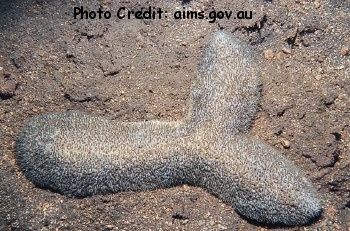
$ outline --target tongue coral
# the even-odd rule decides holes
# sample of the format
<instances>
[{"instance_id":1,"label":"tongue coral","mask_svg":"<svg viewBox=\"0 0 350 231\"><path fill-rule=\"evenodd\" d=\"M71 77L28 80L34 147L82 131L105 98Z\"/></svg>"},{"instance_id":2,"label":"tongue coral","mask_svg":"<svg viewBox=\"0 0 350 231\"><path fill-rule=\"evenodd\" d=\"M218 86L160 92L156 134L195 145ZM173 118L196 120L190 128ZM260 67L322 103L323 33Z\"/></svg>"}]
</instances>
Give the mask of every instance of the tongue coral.
<instances>
[{"instance_id":1,"label":"tongue coral","mask_svg":"<svg viewBox=\"0 0 350 231\"><path fill-rule=\"evenodd\" d=\"M266 224L301 225L309 223L321 214L322 208L316 191L294 164L286 159L280 152L247 134L257 109L260 95L259 91L258 68L247 45L223 31L216 32L206 47L198 71L197 78L192 87L190 97L190 107L188 115L183 121L167 122L154 121L144 122L115 122L77 112L47 113L30 119L23 127L17 137L15 148L18 163L28 178L37 185L69 196L82 197L98 194L112 193L130 190L138 191L169 187L181 184L188 184L201 187L230 205L247 218Z\"/></svg>"}]
</instances>

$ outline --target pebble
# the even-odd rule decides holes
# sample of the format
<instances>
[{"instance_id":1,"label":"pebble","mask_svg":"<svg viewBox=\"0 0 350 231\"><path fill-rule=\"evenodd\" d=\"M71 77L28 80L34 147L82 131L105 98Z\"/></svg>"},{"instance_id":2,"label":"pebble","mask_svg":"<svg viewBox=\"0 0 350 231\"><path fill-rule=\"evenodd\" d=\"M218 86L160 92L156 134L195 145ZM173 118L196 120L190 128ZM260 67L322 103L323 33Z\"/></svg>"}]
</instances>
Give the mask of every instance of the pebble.
<instances>
[{"instance_id":1,"label":"pebble","mask_svg":"<svg viewBox=\"0 0 350 231\"><path fill-rule=\"evenodd\" d=\"M345 68L345 66L343 65L339 66L338 66L333 69L337 70L341 70Z\"/></svg>"},{"instance_id":2,"label":"pebble","mask_svg":"<svg viewBox=\"0 0 350 231\"><path fill-rule=\"evenodd\" d=\"M327 91L325 96L324 97L324 104L328 106L329 105L333 104L335 100L337 97L337 95L332 91Z\"/></svg>"},{"instance_id":3,"label":"pebble","mask_svg":"<svg viewBox=\"0 0 350 231\"><path fill-rule=\"evenodd\" d=\"M109 224L105 226L105 230L107 231L108 230L112 230L116 227L114 225L110 224Z\"/></svg>"},{"instance_id":4,"label":"pebble","mask_svg":"<svg viewBox=\"0 0 350 231\"><path fill-rule=\"evenodd\" d=\"M281 143L283 147L287 149L290 148L290 141L285 139L281 140Z\"/></svg>"},{"instance_id":5,"label":"pebble","mask_svg":"<svg viewBox=\"0 0 350 231\"><path fill-rule=\"evenodd\" d=\"M350 54L350 52L348 51L350 51L349 47L345 46L340 49L340 53L342 56L346 56Z\"/></svg>"},{"instance_id":6,"label":"pebble","mask_svg":"<svg viewBox=\"0 0 350 231\"><path fill-rule=\"evenodd\" d=\"M292 53L291 49L284 47L283 46L282 51L287 54L291 54Z\"/></svg>"},{"instance_id":7,"label":"pebble","mask_svg":"<svg viewBox=\"0 0 350 231\"><path fill-rule=\"evenodd\" d=\"M227 226L220 224L218 224L217 228L219 229L217 230L224 231L222 230L226 230L229 228Z\"/></svg>"},{"instance_id":8,"label":"pebble","mask_svg":"<svg viewBox=\"0 0 350 231\"><path fill-rule=\"evenodd\" d=\"M322 79L322 76L318 74L318 76L317 74L314 78L318 81Z\"/></svg>"},{"instance_id":9,"label":"pebble","mask_svg":"<svg viewBox=\"0 0 350 231\"><path fill-rule=\"evenodd\" d=\"M284 57L283 52L278 52L276 55L277 60L281 61L282 59L283 61Z\"/></svg>"},{"instance_id":10,"label":"pebble","mask_svg":"<svg viewBox=\"0 0 350 231\"><path fill-rule=\"evenodd\" d=\"M6 98L11 98L15 95L15 91L17 87L18 83L13 79L9 77L10 78L4 78L0 79L0 97L3 98L8 99Z\"/></svg>"},{"instance_id":11,"label":"pebble","mask_svg":"<svg viewBox=\"0 0 350 231\"><path fill-rule=\"evenodd\" d=\"M187 219L185 220L181 220L181 224L184 225L188 223L190 221Z\"/></svg>"},{"instance_id":12,"label":"pebble","mask_svg":"<svg viewBox=\"0 0 350 231\"><path fill-rule=\"evenodd\" d=\"M318 9L321 5L322 4L318 1L320 0L316 0L314 3L316 9Z\"/></svg>"},{"instance_id":13,"label":"pebble","mask_svg":"<svg viewBox=\"0 0 350 231\"><path fill-rule=\"evenodd\" d=\"M265 59L269 60L273 59L274 55L273 51L271 49L267 49L263 51L263 52Z\"/></svg>"}]
</instances>

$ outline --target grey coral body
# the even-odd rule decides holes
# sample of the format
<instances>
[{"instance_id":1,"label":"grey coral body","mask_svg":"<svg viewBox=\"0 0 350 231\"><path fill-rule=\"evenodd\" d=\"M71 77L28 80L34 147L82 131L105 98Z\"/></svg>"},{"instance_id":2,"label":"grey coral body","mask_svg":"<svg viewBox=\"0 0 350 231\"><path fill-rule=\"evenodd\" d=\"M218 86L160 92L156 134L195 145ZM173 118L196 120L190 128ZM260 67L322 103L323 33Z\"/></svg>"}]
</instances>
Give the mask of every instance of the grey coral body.
<instances>
[{"instance_id":1,"label":"grey coral body","mask_svg":"<svg viewBox=\"0 0 350 231\"><path fill-rule=\"evenodd\" d=\"M191 89L189 114L183 121L165 122L156 121L142 122L116 122L78 112L48 113L37 116L29 120L18 134L15 149L18 163L28 178L38 186L48 188L65 195L79 197L132 190L137 191L169 187L182 184L187 184L201 187L233 207L241 214L252 220L269 224L300 225L309 223L321 214L322 208L316 191L294 164L286 159L279 151L250 136L247 132L257 109L259 97L258 82L258 71L247 45L223 31L219 31L211 39L204 51L197 77Z\"/></svg>"}]
</instances>

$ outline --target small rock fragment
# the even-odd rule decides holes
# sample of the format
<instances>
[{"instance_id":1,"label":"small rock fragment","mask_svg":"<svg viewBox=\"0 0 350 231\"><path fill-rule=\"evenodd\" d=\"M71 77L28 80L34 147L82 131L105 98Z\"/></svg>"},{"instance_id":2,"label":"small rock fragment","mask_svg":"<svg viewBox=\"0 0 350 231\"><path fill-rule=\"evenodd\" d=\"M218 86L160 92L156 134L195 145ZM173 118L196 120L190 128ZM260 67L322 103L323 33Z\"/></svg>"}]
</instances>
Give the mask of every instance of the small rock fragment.
<instances>
[{"instance_id":1,"label":"small rock fragment","mask_svg":"<svg viewBox=\"0 0 350 231\"><path fill-rule=\"evenodd\" d=\"M115 227L115 226L111 224L107 224L109 225L106 225L104 230L106 231L110 231L114 229Z\"/></svg>"},{"instance_id":2,"label":"small rock fragment","mask_svg":"<svg viewBox=\"0 0 350 231\"><path fill-rule=\"evenodd\" d=\"M15 91L17 88L18 84L12 77L11 79L11 74L3 74L1 75L0 76L0 98L3 99L7 99L11 98L15 95Z\"/></svg>"},{"instance_id":3,"label":"small rock fragment","mask_svg":"<svg viewBox=\"0 0 350 231\"><path fill-rule=\"evenodd\" d=\"M289 149L290 147L290 141L286 139L285 139L281 140L281 142L282 146L286 149Z\"/></svg>"},{"instance_id":4,"label":"small rock fragment","mask_svg":"<svg viewBox=\"0 0 350 231\"><path fill-rule=\"evenodd\" d=\"M228 227L224 225L220 224L218 224L217 228L219 229L217 230L223 231L228 229Z\"/></svg>"},{"instance_id":5,"label":"small rock fragment","mask_svg":"<svg viewBox=\"0 0 350 231\"><path fill-rule=\"evenodd\" d=\"M317 76L316 74L314 78L318 81L322 79L322 76L318 74Z\"/></svg>"},{"instance_id":6,"label":"small rock fragment","mask_svg":"<svg viewBox=\"0 0 350 231\"><path fill-rule=\"evenodd\" d=\"M332 91L327 91L326 95L323 98L323 103L327 106L328 106L334 103L335 99L337 98L336 94Z\"/></svg>"},{"instance_id":7,"label":"small rock fragment","mask_svg":"<svg viewBox=\"0 0 350 231\"><path fill-rule=\"evenodd\" d=\"M345 69L345 66L343 65L341 65L334 68L336 70L340 70Z\"/></svg>"},{"instance_id":8,"label":"small rock fragment","mask_svg":"<svg viewBox=\"0 0 350 231\"><path fill-rule=\"evenodd\" d=\"M174 211L172 217L174 219L184 220L189 219L189 213L188 213L184 211Z\"/></svg>"},{"instance_id":9,"label":"small rock fragment","mask_svg":"<svg viewBox=\"0 0 350 231\"><path fill-rule=\"evenodd\" d=\"M350 54L349 50L350 51L349 47L345 46L340 49L340 54L343 56L348 56Z\"/></svg>"},{"instance_id":10,"label":"small rock fragment","mask_svg":"<svg viewBox=\"0 0 350 231\"><path fill-rule=\"evenodd\" d=\"M190 221L187 219L185 220L181 220L181 224L184 225L188 223Z\"/></svg>"},{"instance_id":11,"label":"small rock fragment","mask_svg":"<svg viewBox=\"0 0 350 231\"><path fill-rule=\"evenodd\" d=\"M282 51L287 54L291 54L292 53L291 49L284 47L283 46Z\"/></svg>"},{"instance_id":12,"label":"small rock fragment","mask_svg":"<svg viewBox=\"0 0 350 231\"><path fill-rule=\"evenodd\" d=\"M320 0L316 0L314 3L316 9L318 9L321 5L319 1Z\"/></svg>"},{"instance_id":13,"label":"small rock fragment","mask_svg":"<svg viewBox=\"0 0 350 231\"><path fill-rule=\"evenodd\" d=\"M278 52L276 55L277 60L279 60L280 61L284 59L284 55L283 52Z\"/></svg>"},{"instance_id":14,"label":"small rock fragment","mask_svg":"<svg viewBox=\"0 0 350 231\"><path fill-rule=\"evenodd\" d=\"M273 51L271 49L267 49L263 51L263 52L265 59L269 60L273 59L274 55Z\"/></svg>"},{"instance_id":15,"label":"small rock fragment","mask_svg":"<svg viewBox=\"0 0 350 231\"><path fill-rule=\"evenodd\" d=\"M100 67L102 70L105 76L112 76L118 74L121 70L120 66L117 65L112 63L111 61L107 60L102 60L100 63ZM133 65L131 69L135 68L133 67Z\"/></svg>"}]
</instances>

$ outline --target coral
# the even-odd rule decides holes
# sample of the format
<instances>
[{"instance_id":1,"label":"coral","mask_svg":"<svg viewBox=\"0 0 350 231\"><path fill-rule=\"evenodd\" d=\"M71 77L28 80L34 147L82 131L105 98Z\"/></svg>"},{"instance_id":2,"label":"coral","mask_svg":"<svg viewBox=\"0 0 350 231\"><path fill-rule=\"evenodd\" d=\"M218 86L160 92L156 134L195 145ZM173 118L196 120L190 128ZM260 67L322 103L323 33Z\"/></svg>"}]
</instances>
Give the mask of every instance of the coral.
<instances>
[{"instance_id":1,"label":"coral","mask_svg":"<svg viewBox=\"0 0 350 231\"><path fill-rule=\"evenodd\" d=\"M300 225L309 223L321 214L322 208L317 192L293 163L289 161L277 150L251 136L248 131L257 109L260 95L259 90L258 68L255 63L252 53L246 44L222 30L214 34L205 48L196 79L191 90L188 116L181 121L167 122L154 121L144 122L116 122L78 112L47 113L34 117L26 123L18 134L15 149L17 161L27 177L38 186L51 189L67 196L79 197L133 190L133 191L150 190L184 184L202 187L236 209L239 213L250 219L266 224Z\"/></svg>"}]
</instances>

